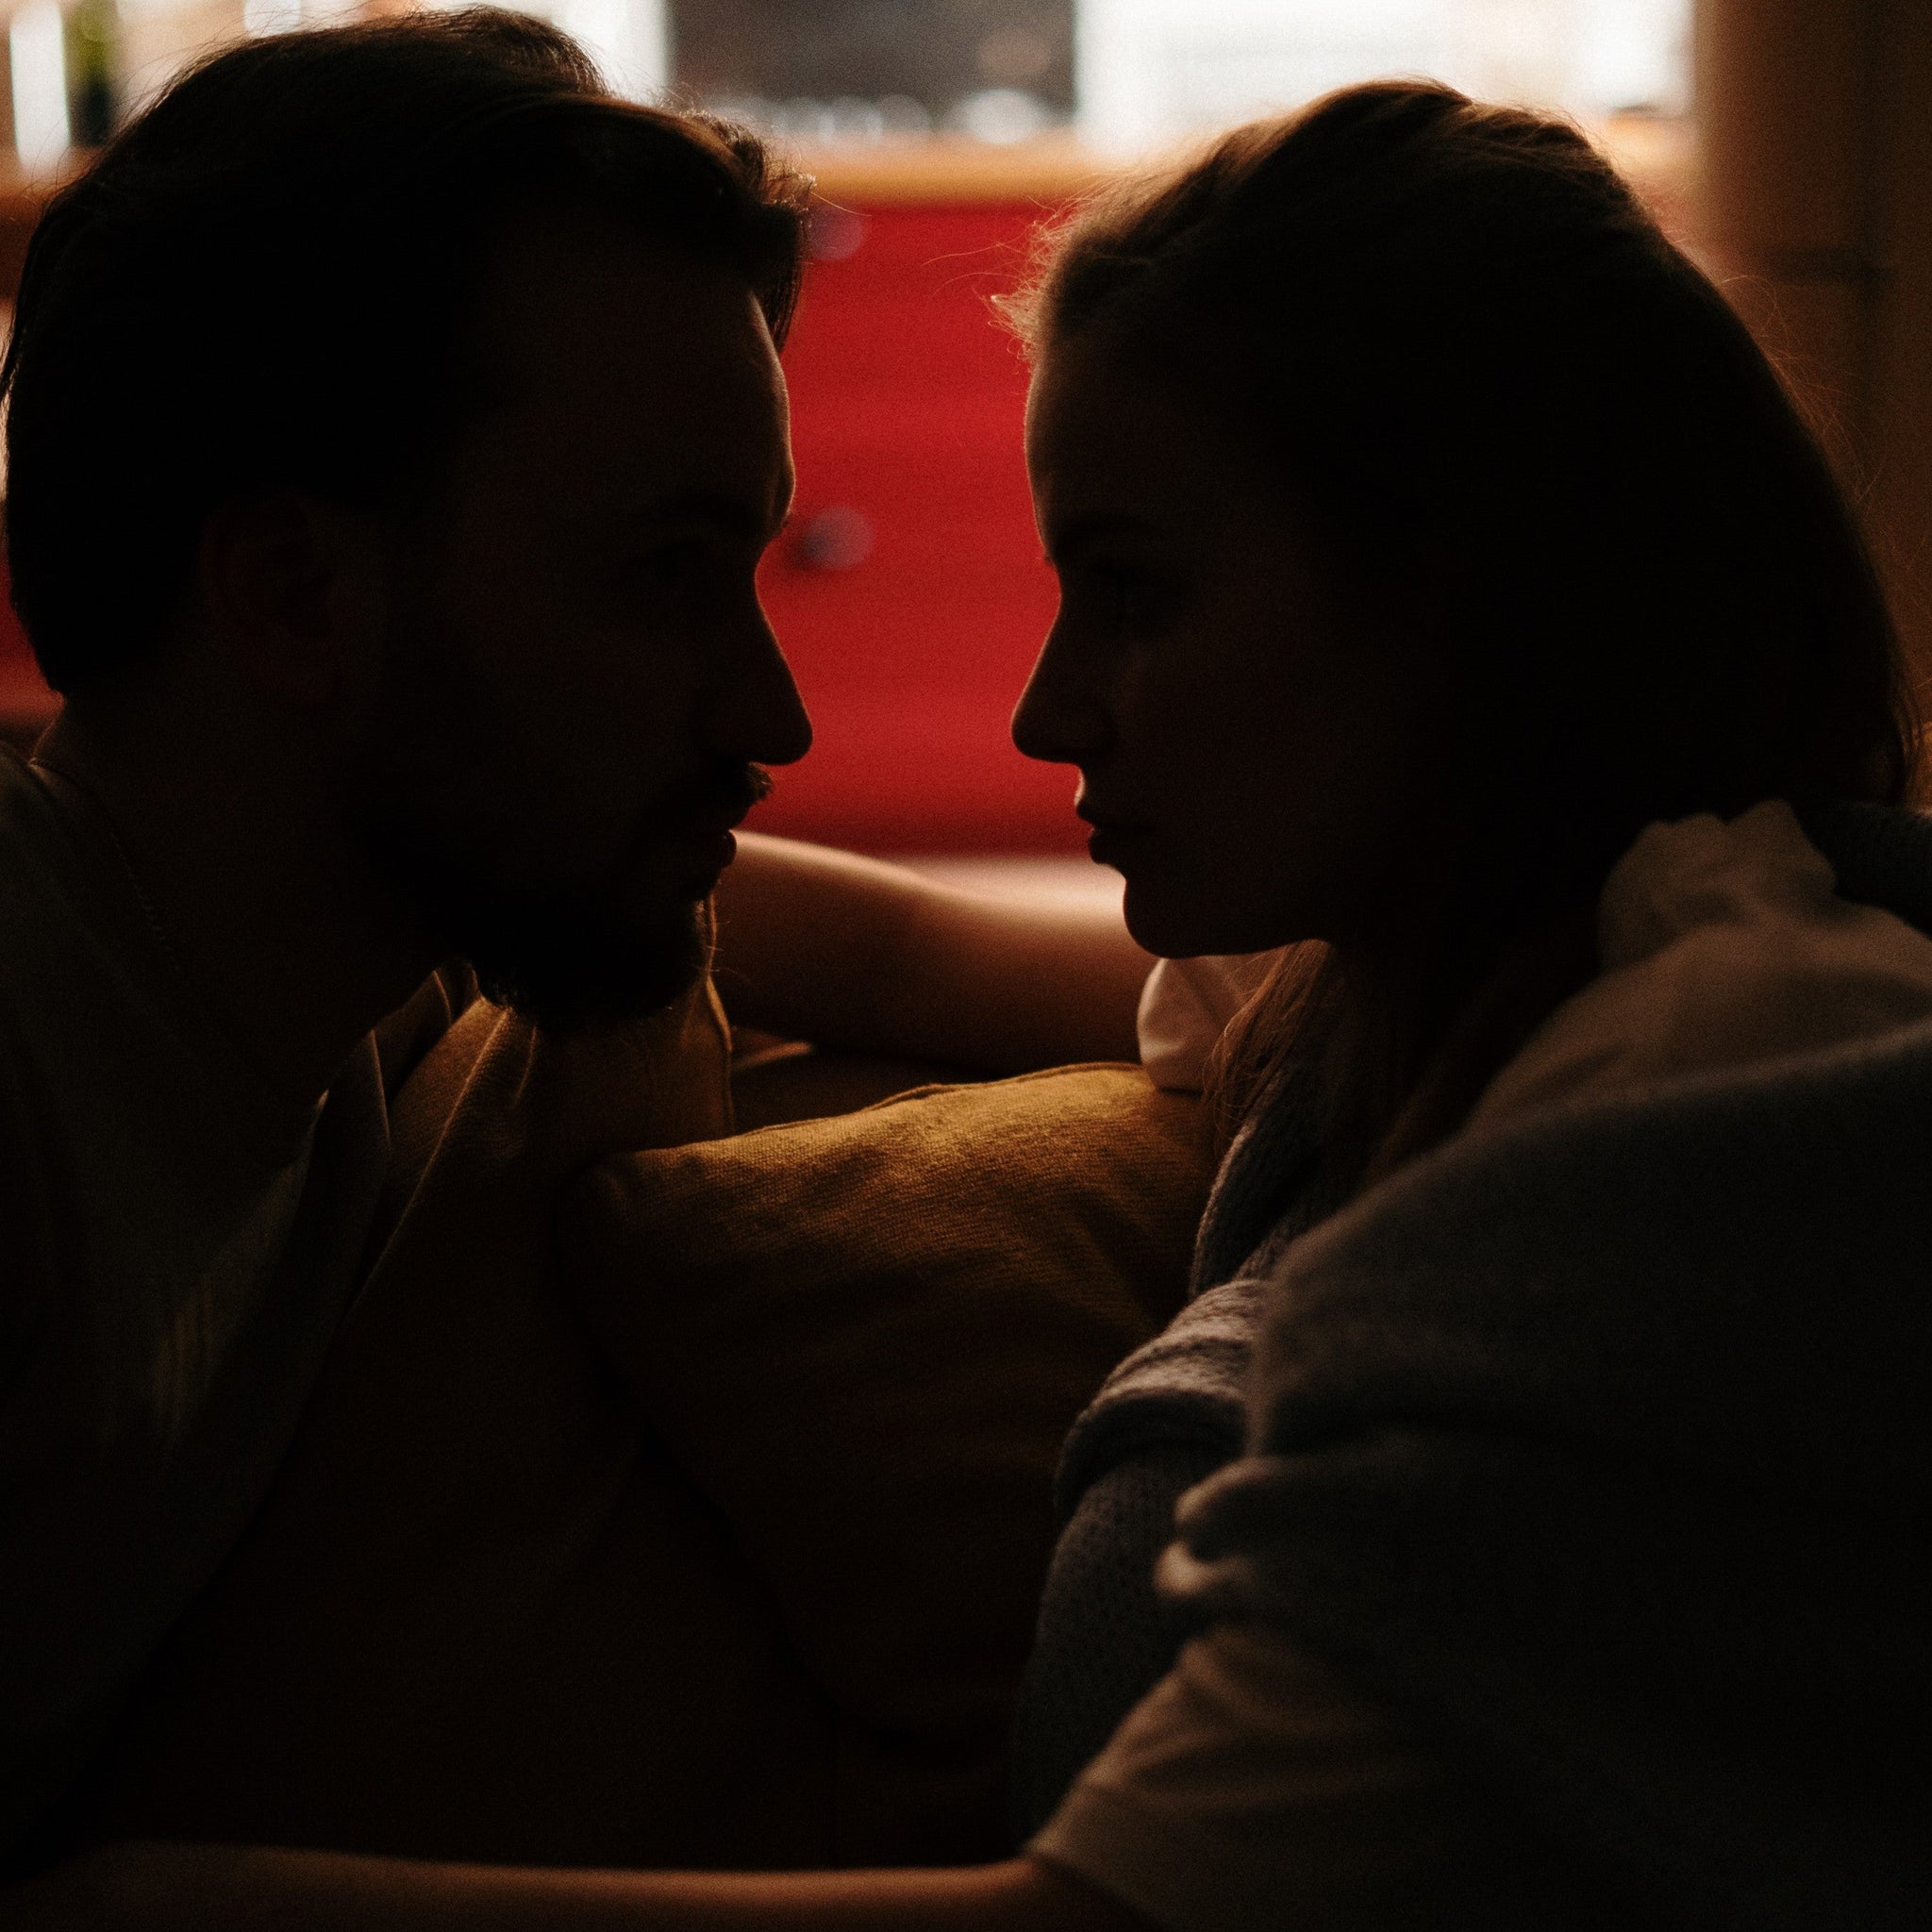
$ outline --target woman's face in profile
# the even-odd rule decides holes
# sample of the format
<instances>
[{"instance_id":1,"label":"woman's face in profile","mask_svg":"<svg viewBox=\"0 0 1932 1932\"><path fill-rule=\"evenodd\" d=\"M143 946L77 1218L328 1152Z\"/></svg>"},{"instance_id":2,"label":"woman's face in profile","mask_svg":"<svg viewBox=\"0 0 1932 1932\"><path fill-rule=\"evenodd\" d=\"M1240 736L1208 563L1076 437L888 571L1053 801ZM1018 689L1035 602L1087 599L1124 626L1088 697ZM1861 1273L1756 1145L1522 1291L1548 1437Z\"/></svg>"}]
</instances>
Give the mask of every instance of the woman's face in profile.
<instances>
[{"instance_id":1,"label":"woman's face in profile","mask_svg":"<svg viewBox=\"0 0 1932 1932\"><path fill-rule=\"evenodd\" d=\"M1124 874L1126 923L1141 944L1168 956L1257 951L1306 938L1346 940L1394 887L1430 787L1447 689L1419 598L1373 591L1324 553L1308 509L1262 447L1185 385L1092 333L1051 348L1039 366L1028 408L1027 453L1039 527L1061 588L1060 608L1014 718L1014 739L1026 755L1079 767L1078 812L1093 825L1092 856Z\"/></svg>"}]
</instances>

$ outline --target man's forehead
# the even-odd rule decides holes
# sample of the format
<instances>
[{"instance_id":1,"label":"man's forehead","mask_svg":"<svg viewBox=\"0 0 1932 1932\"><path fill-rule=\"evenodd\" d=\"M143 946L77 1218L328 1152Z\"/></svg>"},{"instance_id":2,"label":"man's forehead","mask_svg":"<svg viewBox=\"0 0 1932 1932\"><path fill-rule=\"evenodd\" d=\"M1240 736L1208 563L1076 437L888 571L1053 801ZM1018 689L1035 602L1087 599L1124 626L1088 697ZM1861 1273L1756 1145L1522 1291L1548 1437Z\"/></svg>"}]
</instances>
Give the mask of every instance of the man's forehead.
<instances>
[{"instance_id":1,"label":"man's forehead","mask_svg":"<svg viewBox=\"0 0 1932 1932\"><path fill-rule=\"evenodd\" d=\"M613 220L574 213L529 214L514 219L491 251L475 316L475 343L487 375L508 396L538 397L554 403L655 402L671 411L691 401L695 384L706 401L769 397L780 387L774 351L754 292L734 272L625 229Z\"/></svg>"},{"instance_id":2,"label":"man's forehead","mask_svg":"<svg viewBox=\"0 0 1932 1932\"><path fill-rule=\"evenodd\" d=\"M646 497L671 492L742 496L748 488L767 494L786 460L786 399L775 354L753 292L735 275L590 216L530 217L513 224L491 255L476 315L475 351L487 401L477 426L485 441L515 443L532 462L550 456L596 475L605 491Z\"/></svg>"}]
</instances>

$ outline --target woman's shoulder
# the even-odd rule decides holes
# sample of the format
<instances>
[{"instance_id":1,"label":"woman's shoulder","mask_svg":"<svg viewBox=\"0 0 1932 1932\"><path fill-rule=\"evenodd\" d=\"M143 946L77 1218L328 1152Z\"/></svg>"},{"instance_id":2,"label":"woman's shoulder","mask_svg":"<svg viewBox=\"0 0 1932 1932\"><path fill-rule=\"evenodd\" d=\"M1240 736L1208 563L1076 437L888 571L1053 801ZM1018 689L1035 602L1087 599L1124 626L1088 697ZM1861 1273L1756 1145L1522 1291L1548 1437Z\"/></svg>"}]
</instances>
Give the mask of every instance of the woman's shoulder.
<instances>
[{"instance_id":1,"label":"woman's shoulder","mask_svg":"<svg viewBox=\"0 0 1932 1932\"><path fill-rule=\"evenodd\" d=\"M1282 954L1276 950L1254 954L1158 959L1145 983L1136 1017L1141 1064L1157 1086L1175 1091L1201 1091L1209 1058L1227 1024L1262 986Z\"/></svg>"},{"instance_id":2,"label":"woman's shoulder","mask_svg":"<svg viewBox=\"0 0 1932 1932\"><path fill-rule=\"evenodd\" d=\"M1833 866L1783 801L1769 801L1727 823L1709 814L1648 827L1608 875L1599 909L1600 974L1555 1011L1488 1086L1469 1118L1470 1129L1497 1124L1554 1104L1643 1093L1685 1078L1744 1071L1884 1037L1932 1020L1932 938L1890 907L1847 897ZM1932 840L1893 839L1902 828L1879 819L1863 825L1865 845L1878 835L1896 846L1889 871L1858 851L1860 824L1838 828L1865 860L1862 885L1911 908L1921 885L1932 884Z\"/></svg>"}]
</instances>

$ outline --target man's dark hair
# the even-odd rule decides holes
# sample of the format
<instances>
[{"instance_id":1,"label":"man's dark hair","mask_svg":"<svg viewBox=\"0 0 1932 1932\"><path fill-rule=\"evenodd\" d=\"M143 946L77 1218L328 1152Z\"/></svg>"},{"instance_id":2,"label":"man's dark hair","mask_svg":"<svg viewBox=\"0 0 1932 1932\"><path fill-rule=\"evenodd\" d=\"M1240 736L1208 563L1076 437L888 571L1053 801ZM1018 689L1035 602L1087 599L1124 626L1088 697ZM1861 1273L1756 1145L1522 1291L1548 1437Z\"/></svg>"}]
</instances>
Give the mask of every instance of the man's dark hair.
<instances>
[{"instance_id":1,"label":"man's dark hair","mask_svg":"<svg viewBox=\"0 0 1932 1932\"><path fill-rule=\"evenodd\" d=\"M1 387L8 402L7 531L15 604L47 681L71 693L154 652L188 590L202 524L221 503L283 487L381 509L429 475L475 404L469 328L491 244L511 209L530 205L609 215L649 239L742 275L781 342L798 292L807 182L772 164L754 139L721 124L617 100L572 39L525 16L481 8L266 39L216 55L186 74L49 205L28 249Z\"/></svg>"}]
</instances>

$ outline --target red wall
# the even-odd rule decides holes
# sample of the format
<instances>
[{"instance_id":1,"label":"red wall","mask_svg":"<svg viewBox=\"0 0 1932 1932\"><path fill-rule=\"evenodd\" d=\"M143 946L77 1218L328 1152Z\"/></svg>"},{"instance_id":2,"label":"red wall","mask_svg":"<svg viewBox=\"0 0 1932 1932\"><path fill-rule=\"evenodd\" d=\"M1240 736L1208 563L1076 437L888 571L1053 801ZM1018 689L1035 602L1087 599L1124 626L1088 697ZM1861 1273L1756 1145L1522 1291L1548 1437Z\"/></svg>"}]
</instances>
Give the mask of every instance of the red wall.
<instances>
[{"instance_id":1,"label":"red wall","mask_svg":"<svg viewBox=\"0 0 1932 1932\"><path fill-rule=\"evenodd\" d=\"M763 828L878 851L1080 851L1070 771L1028 762L1010 747L1007 724L1056 604L1032 524L1021 444L1025 367L988 303L1019 278L1027 237L1043 211L1028 206L877 208L827 220L797 322L786 353L800 486L791 528L764 568L765 604L816 724L816 747L803 764L778 774L778 790L753 822ZM807 555L817 518L828 509L857 510L871 532L870 551L841 568L814 567Z\"/></svg>"},{"instance_id":2,"label":"red wall","mask_svg":"<svg viewBox=\"0 0 1932 1932\"><path fill-rule=\"evenodd\" d=\"M40 677L8 597L4 551L0 549L0 738L23 745L29 744L55 708L56 701Z\"/></svg>"}]
</instances>

